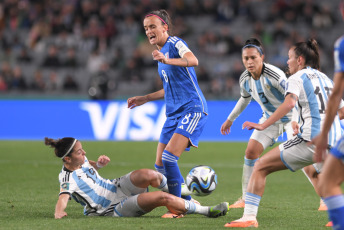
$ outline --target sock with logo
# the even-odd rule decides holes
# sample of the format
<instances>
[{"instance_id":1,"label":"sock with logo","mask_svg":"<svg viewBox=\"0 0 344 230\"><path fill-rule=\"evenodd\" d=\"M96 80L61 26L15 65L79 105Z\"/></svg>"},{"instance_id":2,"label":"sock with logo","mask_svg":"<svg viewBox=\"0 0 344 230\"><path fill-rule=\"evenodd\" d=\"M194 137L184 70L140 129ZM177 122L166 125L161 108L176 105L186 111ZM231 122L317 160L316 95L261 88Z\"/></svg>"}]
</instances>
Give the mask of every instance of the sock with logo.
<instances>
[{"instance_id":1,"label":"sock with logo","mask_svg":"<svg viewBox=\"0 0 344 230\"><path fill-rule=\"evenodd\" d=\"M177 161L178 161L179 157L176 156L166 150L164 150L162 156L162 160L165 170L166 174L169 193L174 195L178 197L181 197L181 185L182 181L181 178L183 178L180 172Z\"/></svg>"}]
</instances>

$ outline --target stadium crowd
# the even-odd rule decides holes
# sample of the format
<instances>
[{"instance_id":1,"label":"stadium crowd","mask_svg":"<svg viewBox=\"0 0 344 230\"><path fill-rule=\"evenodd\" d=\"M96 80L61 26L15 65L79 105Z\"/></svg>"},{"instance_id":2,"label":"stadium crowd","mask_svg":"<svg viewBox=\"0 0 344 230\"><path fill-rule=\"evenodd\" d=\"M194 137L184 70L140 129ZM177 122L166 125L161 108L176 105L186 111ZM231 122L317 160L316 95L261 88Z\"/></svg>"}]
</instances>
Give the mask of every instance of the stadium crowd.
<instances>
[{"instance_id":1,"label":"stadium crowd","mask_svg":"<svg viewBox=\"0 0 344 230\"><path fill-rule=\"evenodd\" d=\"M162 88L151 53L154 48L146 41L142 23L142 19L146 12L158 9L167 9L174 22L173 34L184 38L201 63L196 69L200 86L208 99L228 99L237 98L239 94L238 79L244 68L241 61L241 48L245 40L251 37L257 37L262 41L265 48L265 61L285 70L288 50L291 45L298 41L314 38L319 42L322 57L321 70L329 75L333 76L333 43L341 33L342 21L338 12L336 2L315 0L267 0L178 0L174 1L162 0L120 0L116 1L106 0L4 0L0 4L0 96L6 97L35 95L39 97L56 96L81 97L99 99L125 98L133 93L142 94Z\"/></svg>"}]
</instances>

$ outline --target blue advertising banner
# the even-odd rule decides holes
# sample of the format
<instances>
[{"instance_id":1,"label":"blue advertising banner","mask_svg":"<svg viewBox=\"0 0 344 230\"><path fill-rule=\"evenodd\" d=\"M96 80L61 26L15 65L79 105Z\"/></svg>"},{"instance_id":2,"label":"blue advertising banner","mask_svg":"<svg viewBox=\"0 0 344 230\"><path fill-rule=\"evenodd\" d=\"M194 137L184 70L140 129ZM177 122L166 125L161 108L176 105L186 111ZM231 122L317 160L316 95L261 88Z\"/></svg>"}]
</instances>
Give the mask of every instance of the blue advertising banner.
<instances>
[{"instance_id":1,"label":"blue advertising banner","mask_svg":"<svg viewBox=\"0 0 344 230\"><path fill-rule=\"evenodd\" d=\"M41 140L45 137L59 138L63 137L70 136L85 140L141 141L149 141L158 140L162 126L165 120L165 106L163 101L151 102L133 109L128 109L126 101L37 101L25 100L21 101L15 100L2 100L0 104L1 111L0 116L1 125L0 132L0 139L5 140ZM220 130L221 126L236 103L235 101L208 101L209 112L209 116L207 124L200 139L203 141L247 141L253 131L242 130L241 126L244 121L252 121L257 122L261 116L261 110L259 106L256 102L251 102L245 110L234 123L231 129L231 133L226 136L221 135Z\"/></svg>"}]
</instances>

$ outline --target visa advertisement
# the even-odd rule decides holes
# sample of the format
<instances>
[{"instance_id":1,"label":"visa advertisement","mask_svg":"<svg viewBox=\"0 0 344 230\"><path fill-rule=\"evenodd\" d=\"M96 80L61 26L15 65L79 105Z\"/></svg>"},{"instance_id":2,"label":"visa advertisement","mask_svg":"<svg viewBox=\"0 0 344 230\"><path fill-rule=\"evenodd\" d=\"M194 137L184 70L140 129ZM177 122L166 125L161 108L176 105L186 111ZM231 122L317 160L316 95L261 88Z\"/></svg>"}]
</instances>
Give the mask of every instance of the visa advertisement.
<instances>
[{"instance_id":1,"label":"visa advertisement","mask_svg":"<svg viewBox=\"0 0 344 230\"><path fill-rule=\"evenodd\" d=\"M0 105L1 110L0 115L1 128L0 126L0 140L42 140L46 137L57 138L67 137L68 136L83 140L120 141L154 141L159 140L160 132L165 120L165 105L163 101L150 102L133 109L127 109L127 101L51 101L43 100L39 101L23 100L1 100ZM242 130L242 122L249 121L257 122L263 113L256 102L252 101L243 112L235 121L231 129L231 133L225 136L220 133L220 127L227 117L230 111L234 108L236 101L208 101L209 114L207 124L201 136L201 141L239 141L244 142L248 141L252 131Z\"/></svg>"}]
</instances>

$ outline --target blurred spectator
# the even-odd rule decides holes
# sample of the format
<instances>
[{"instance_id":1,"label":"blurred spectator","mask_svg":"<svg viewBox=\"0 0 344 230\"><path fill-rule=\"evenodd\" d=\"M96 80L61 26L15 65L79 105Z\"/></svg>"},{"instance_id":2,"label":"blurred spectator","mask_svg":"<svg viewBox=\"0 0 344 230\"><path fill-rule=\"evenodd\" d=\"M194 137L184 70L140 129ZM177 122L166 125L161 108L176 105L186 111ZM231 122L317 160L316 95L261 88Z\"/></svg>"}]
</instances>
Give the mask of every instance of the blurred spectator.
<instances>
[{"instance_id":1,"label":"blurred spectator","mask_svg":"<svg viewBox=\"0 0 344 230\"><path fill-rule=\"evenodd\" d=\"M18 66L16 66L13 70L13 74L12 78L10 82L9 88L12 90L20 90L22 91L27 89L27 84L24 76L23 76L21 68Z\"/></svg>"},{"instance_id":2,"label":"blurred spectator","mask_svg":"<svg viewBox=\"0 0 344 230\"><path fill-rule=\"evenodd\" d=\"M5 79L1 73L0 74L0 91L2 92L7 91L8 87L7 83Z\"/></svg>"},{"instance_id":3,"label":"blurred spectator","mask_svg":"<svg viewBox=\"0 0 344 230\"><path fill-rule=\"evenodd\" d=\"M110 78L108 71L109 71L109 66L108 64L104 62L101 66L100 70L96 75L92 76L90 80L88 92L91 99L100 100L104 100L108 99L108 95Z\"/></svg>"},{"instance_id":4,"label":"blurred spectator","mask_svg":"<svg viewBox=\"0 0 344 230\"><path fill-rule=\"evenodd\" d=\"M78 63L76 55L76 52L74 48L68 48L66 56L62 64L63 67L69 67L74 68L78 67Z\"/></svg>"},{"instance_id":5,"label":"blurred spectator","mask_svg":"<svg viewBox=\"0 0 344 230\"><path fill-rule=\"evenodd\" d=\"M56 68L61 66L61 65L58 54L58 50L56 46L55 45L51 45L48 50L48 54L47 55L43 61L42 65L43 67L47 67Z\"/></svg>"},{"instance_id":6,"label":"blurred spectator","mask_svg":"<svg viewBox=\"0 0 344 230\"><path fill-rule=\"evenodd\" d=\"M13 74L11 67L9 62L5 61L6 62L3 62L1 66L1 70L0 71L4 81L5 81L7 85L8 85L12 78Z\"/></svg>"},{"instance_id":7,"label":"blurred spectator","mask_svg":"<svg viewBox=\"0 0 344 230\"><path fill-rule=\"evenodd\" d=\"M50 80L47 82L46 89L50 91L48 92L53 92L59 90L60 88L60 81L58 73L55 71L50 71L48 79Z\"/></svg>"},{"instance_id":8,"label":"blurred spectator","mask_svg":"<svg viewBox=\"0 0 344 230\"><path fill-rule=\"evenodd\" d=\"M27 48L23 47L20 52L17 58L18 61L24 63L30 63L32 60L32 58L30 54L29 53Z\"/></svg>"},{"instance_id":9,"label":"blurred spectator","mask_svg":"<svg viewBox=\"0 0 344 230\"><path fill-rule=\"evenodd\" d=\"M41 73L38 69L34 74L34 78L32 83L31 84L31 89L37 91L41 91L41 92L45 90L46 88L46 83L43 77L42 72Z\"/></svg>"},{"instance_id":10,"label":"blurred spectator","mask_svg":"<svg viewBox=\"0 0 344 230\"><path fill-rule=\"evenodd\" d=\"M202 82L207 83L210 81L210 77L208 72L204 66L200 66L197 68L196 69L198 82Z\"/></svg>"},{"instance_id":11,"label":"blurred spectator","mask_svg":"<svg viewBox=\"0 0 344 230\"><path fill-rule=\"evenodd\" d=\"M69 73L65 78L63 84L63 89L66 91L78 91L79 87L77 83L74 79Z\"/></svg>"},{"instance_id":12,"label":"blurred spectator","mask_svg":"<svg viewBox=\"0 0 344 230\"><path fill-rule=\"evenodd\" d=\"M87 67L88 71L92 74L97 73L100 69L101 65L105 62L105 58L100 54L98 50L94 50L90 55L88 58L87 63Z\"/></svg>"}]
</instances>

